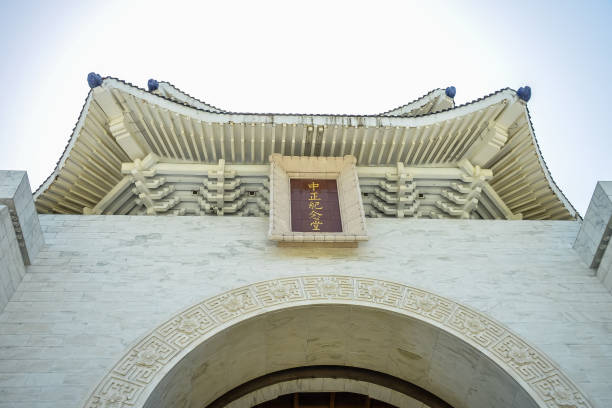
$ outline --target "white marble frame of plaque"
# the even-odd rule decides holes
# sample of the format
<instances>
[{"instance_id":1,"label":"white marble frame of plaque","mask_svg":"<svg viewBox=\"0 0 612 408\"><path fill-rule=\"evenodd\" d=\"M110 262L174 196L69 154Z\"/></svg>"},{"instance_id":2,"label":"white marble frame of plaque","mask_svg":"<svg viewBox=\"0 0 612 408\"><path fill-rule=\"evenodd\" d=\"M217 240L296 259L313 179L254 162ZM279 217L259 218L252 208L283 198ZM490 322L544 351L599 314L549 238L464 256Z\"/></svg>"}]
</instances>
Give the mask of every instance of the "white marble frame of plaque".
<instances>
[{"instance_id":1,"label":"white marble frame of plaque","mask_svg":"<svg viewBox=\"0 0 612 408\"><path fill-rule=\"evenodd\" d=\"M279 154L271 154L270 159L270 209L268 239L292 246L299 246L317 243L326 246L356 246L358 242L368 240L368 236L365 223L365 216L356 168L356 157L349 155L342 157L317 157L283 156ZM337 180L338 196L342 225L342 232L292 232L291 227L291 201L290 182L291 178L304 178L333 179Z\"/></svg>"}]
</instances>

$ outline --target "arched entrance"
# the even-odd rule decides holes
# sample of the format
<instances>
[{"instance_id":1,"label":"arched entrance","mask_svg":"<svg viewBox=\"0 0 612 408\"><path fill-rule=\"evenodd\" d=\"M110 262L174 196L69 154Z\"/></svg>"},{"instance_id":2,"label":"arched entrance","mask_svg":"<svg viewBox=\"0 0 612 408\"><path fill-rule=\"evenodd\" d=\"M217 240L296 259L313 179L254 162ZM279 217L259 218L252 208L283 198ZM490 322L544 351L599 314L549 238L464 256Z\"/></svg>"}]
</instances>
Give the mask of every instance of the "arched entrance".
<instances>
[{"instance_id":1,"label":"arched entrance","mask_svg":"<svg viewBox=\"0 0 612 408\"><path fill-rule=\"evenodd\" d=\"M571 381L544 355L498 323L467 307L425 291L395 283L371 279L337 276L305 276L258 283L222 294L206 300L178 314L138 342L104 379L86 403L86 407L206 407L225 395L256 379L275 373L302 367L327 366L362 369L407 383L455 408L500 407L590 407L589 403ZM379 393L387 395L390 404L398 406L431 406L418 397L366 378L350 378L346 375L306 380L277 381L228 399L223 405L239 407L255 405L283 394L286 390L338 392L334 387L361 387L361 394Z\"/></svg>"},{"instance_id":2,"label":"arched entrance","mask_svg":"<svg viewBox=\"0 0 612 408\"><path fill-rule=\"evenodd\" d=\"M224 394L208 405L208 408L220 408L224 407L235 408L255 407L262 408L283 408L289 403L292 408L308 408L313 405L320 407L382 408L407 407L451 408L451 406L436 396L409 382L393 376L367 369L345 366L303 366L274 372L249 381Z\"/></svg>"}]
</instances>

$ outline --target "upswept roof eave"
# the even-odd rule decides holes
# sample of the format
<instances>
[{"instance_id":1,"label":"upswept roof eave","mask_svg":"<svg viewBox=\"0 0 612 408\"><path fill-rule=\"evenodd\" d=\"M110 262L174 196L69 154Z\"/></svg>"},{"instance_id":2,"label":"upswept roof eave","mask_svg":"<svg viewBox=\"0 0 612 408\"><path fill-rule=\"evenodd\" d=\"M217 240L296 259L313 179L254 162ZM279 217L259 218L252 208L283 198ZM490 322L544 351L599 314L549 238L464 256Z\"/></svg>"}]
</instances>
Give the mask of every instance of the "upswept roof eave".
<instances>
[{"instance_id":1,"label":"upswept roof eave","mask_svg":"<svg viewBox=\"0 0 612 408\"><path fill-rule=\"evenodd\" d=\"M158 86L167 88L163 90L174 92L180 98L176 98L195 108L220 112L225 113L237 113L235 112L219 108L211 104L201 100L193 96L179 88L175 85L166 81L160 81ZM398 115L390 114L393 112L401 110L406 110L411 111L420 108L435 98L445 94L445 90L440 88L436 88L408 103L375 115L375 116L401 116L399 113ZM111 78L123 82L125 82L115 78ZM338 115L329 115L332 116L340 116ZM279 116L279 113L274 114ZM454 108L454 102L452 108Z\"/></svg>"},{"instance_id":2,"label":"upswept roof eave","mask_svg":"<svg viewBox=\"0 0 612 408\"><path fill-rule=\"evenodd\" d=\"M371 115L282 114L243 113L210 111L179 102L163 95L151 93L130 83L115 78L105 77L102 86L108 89L115 89L123 91L156 105L162 106L178 113L206 121L229 123L227 122L293 123L325 125L344 124L367 126L389 126L412 127L426 126L457 117L463 116L503 101L516 101L516 91L509 88L505 88L473 101L441 111L413 117ZM64 150L53 171L34 193L35 200L44 193L59 175L67 160L85 122L93 97L93 90L90 90ZM525 105L525 111L531 135L540 166L550 187L572 217L580 219L581 217L554 181L544 160L535 135L529 111Z\"/></svg>"},{"instance_id":3,"label":"upswept roof eave","mask_svg":"<svg viewBox=\"0 0 612 408\"><path fill-rule=\"evenodd\" d=\"M167 92L174 93L174 95L180 102L181 98L183 102L188 104L193 107L198 108L214 111L221 112L228 112L228 111L217 107L192 96L186 92L180 89L174 85L166 81L162 81L158 83L160 88Z\"/></svg>"},{"instance_id":4,"label":"upswept roof eave","mask_svg":"<svg viewBox=\"0 0 612 408\"><path fill-rule=\"evenodd\" d=\"M582 217L562 191L554 180L543 156L534 130L530 112L526 104L525 106L525 111L530 134L540 166L547 180L548 184L557 197L563 204L568 211L571 217L582 221Z\"/></svg>"},{"instance_id":5,"label":"upswept roof eave","mask_svg":"<svg viewBox=\"0 0 612 408\"><path fill-rule=\"evenodd\" d=\"M163 95L152 93L129 82L108 76L103 78L102 86L122 90L152 103L160 102L175 110L185 110L185 114L193 113L189 116L201 114L212 115L206 119L210 120L215 116L226 116L226 122L230 122L238 116L244 118L271 118L271 120L251 120L255 122L280 122L273 119L278 117L285 118L289 117L297 119L296 123L316 124L314 118L326 118L334 121L340 118L355 119L355 125L363 125L361 119L388 121L390 126L421 126L431 124L457 116L461 116L499 102L504 99L513 99L517 93L509 88L504 88L478 99L439 112L411 117L405 117L394 115L381 116L383 115L312 114L217 112L196 107L184 103L180 103ZM93 90L90 90L86 98L76 123L73 129L63 152L54 169L51 173L36 190L33 195L35 200L47 190L50 185L54 182L69 156L84 123L93 97ZM368 125L376 126L385 125L384 123L372 123ZM303 119L310 118L310 122ZM422 123L427 119L427 123Z\"/></svg>"},{"instance_id":6,"label":"upswept roof eave","mask_svg":"<svg viewBox=\"0 0 612 408\"><path fill-rule=\"evenodd\" d=\"M36 201L39 196L46 191L56 178L68 158L71 151L85 122L87 112L88 112L90 104L93 99L93 90L90 89L83 105L81 111L65 147L51 174L43 181L33 194L34 201Z\"/></svg>"},{"instance_id":7,"label":"upswept roof eave","mask_svg":"<svg viewBox=\"0 0 612 408\"><path fill-rule=\"evenodd\" d=\"M422 106L429 102L432 99L444 92L441 88L437 88L430 91L418 98L412 101L405 104L381 113L380 115L385 115L383 116L389 115L393 112L403 110L407 110L409 111Z\"/></svg>"},{"instance_id":8,"label":"upswept roof eave","mask_svg":"<svg viewBox=\"0 0 612 408\"><path fill-rule=\"evenodd\" d=\"M381 116L395 116L392 112L403 111L411 111L419 108L423 106L429 102L436 97L444 94L444 90L440 88L437 88L430 91L418 98L412 101L405 104L392 109L386 111L379 114Z\"/></svg>"}]
</instances>

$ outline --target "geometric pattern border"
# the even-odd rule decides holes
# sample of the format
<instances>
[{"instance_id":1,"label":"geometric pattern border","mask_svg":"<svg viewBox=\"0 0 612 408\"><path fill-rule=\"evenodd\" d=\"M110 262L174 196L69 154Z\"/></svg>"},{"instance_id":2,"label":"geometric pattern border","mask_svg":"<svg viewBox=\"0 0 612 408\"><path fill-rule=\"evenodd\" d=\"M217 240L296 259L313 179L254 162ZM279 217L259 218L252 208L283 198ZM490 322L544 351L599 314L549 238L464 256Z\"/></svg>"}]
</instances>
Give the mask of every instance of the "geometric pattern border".
<instances>
[{"instance_id":1,"label":"geometric pattern border","mask_svg":"<svg viewBox=\"0 0 612 408\"><path fill-rule=\"evenodd\" d=\"M542 408L591 408L589 401L573 382L545 355L498 322L466 306L424 290L388 281L366 278L333 275L329 276L306 276L282 278L251 284L209 298L179 313L155 329L135 344L102 380L85 403L84 408L126 408L141 407L144 403L143 391L160 381L164 377L159 373L166 372L178 361L177 357L188 348L206 340L214 329L240 321L246 317L269 308L290 307L298 303L319 304L347 302L383 308L433 324L491 356L502 369L520 382Z\"/></svg>"}]
</instances>

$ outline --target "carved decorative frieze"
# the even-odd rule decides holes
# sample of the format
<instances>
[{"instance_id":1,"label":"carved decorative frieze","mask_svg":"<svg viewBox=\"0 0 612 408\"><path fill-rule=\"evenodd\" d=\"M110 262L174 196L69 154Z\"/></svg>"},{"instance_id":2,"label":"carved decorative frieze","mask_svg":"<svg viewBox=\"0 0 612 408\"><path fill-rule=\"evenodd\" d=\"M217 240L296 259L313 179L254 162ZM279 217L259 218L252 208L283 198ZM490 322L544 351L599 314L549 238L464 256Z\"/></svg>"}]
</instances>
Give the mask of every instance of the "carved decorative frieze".
<instances>
[{"instance_id":1,"label":"carved decorative frieze","mask_svg":"<svg viewBox=\"0 0 612 408\"><path fill-rule=\"evenodd\" d=\"M215 328L245 320L257 313L262 313L282 305L288 307L311 304L340 303L384 308L437 326L464 341L495 360L498 366L523 385L532 396L536 396L539 407L560 408L587 408L591 406L579 389L545 355L497 322L483 314L453 301L423 290L396 283L368 278L359 278L344 276L306 276L279 279L257 283L214 296L178 314L154 330L129 350L101 382L85 404L85 408L115 408L142 407L147 394L163 377L195 344L200 344L208 340Z\"/></svg>"}]
</instances>

